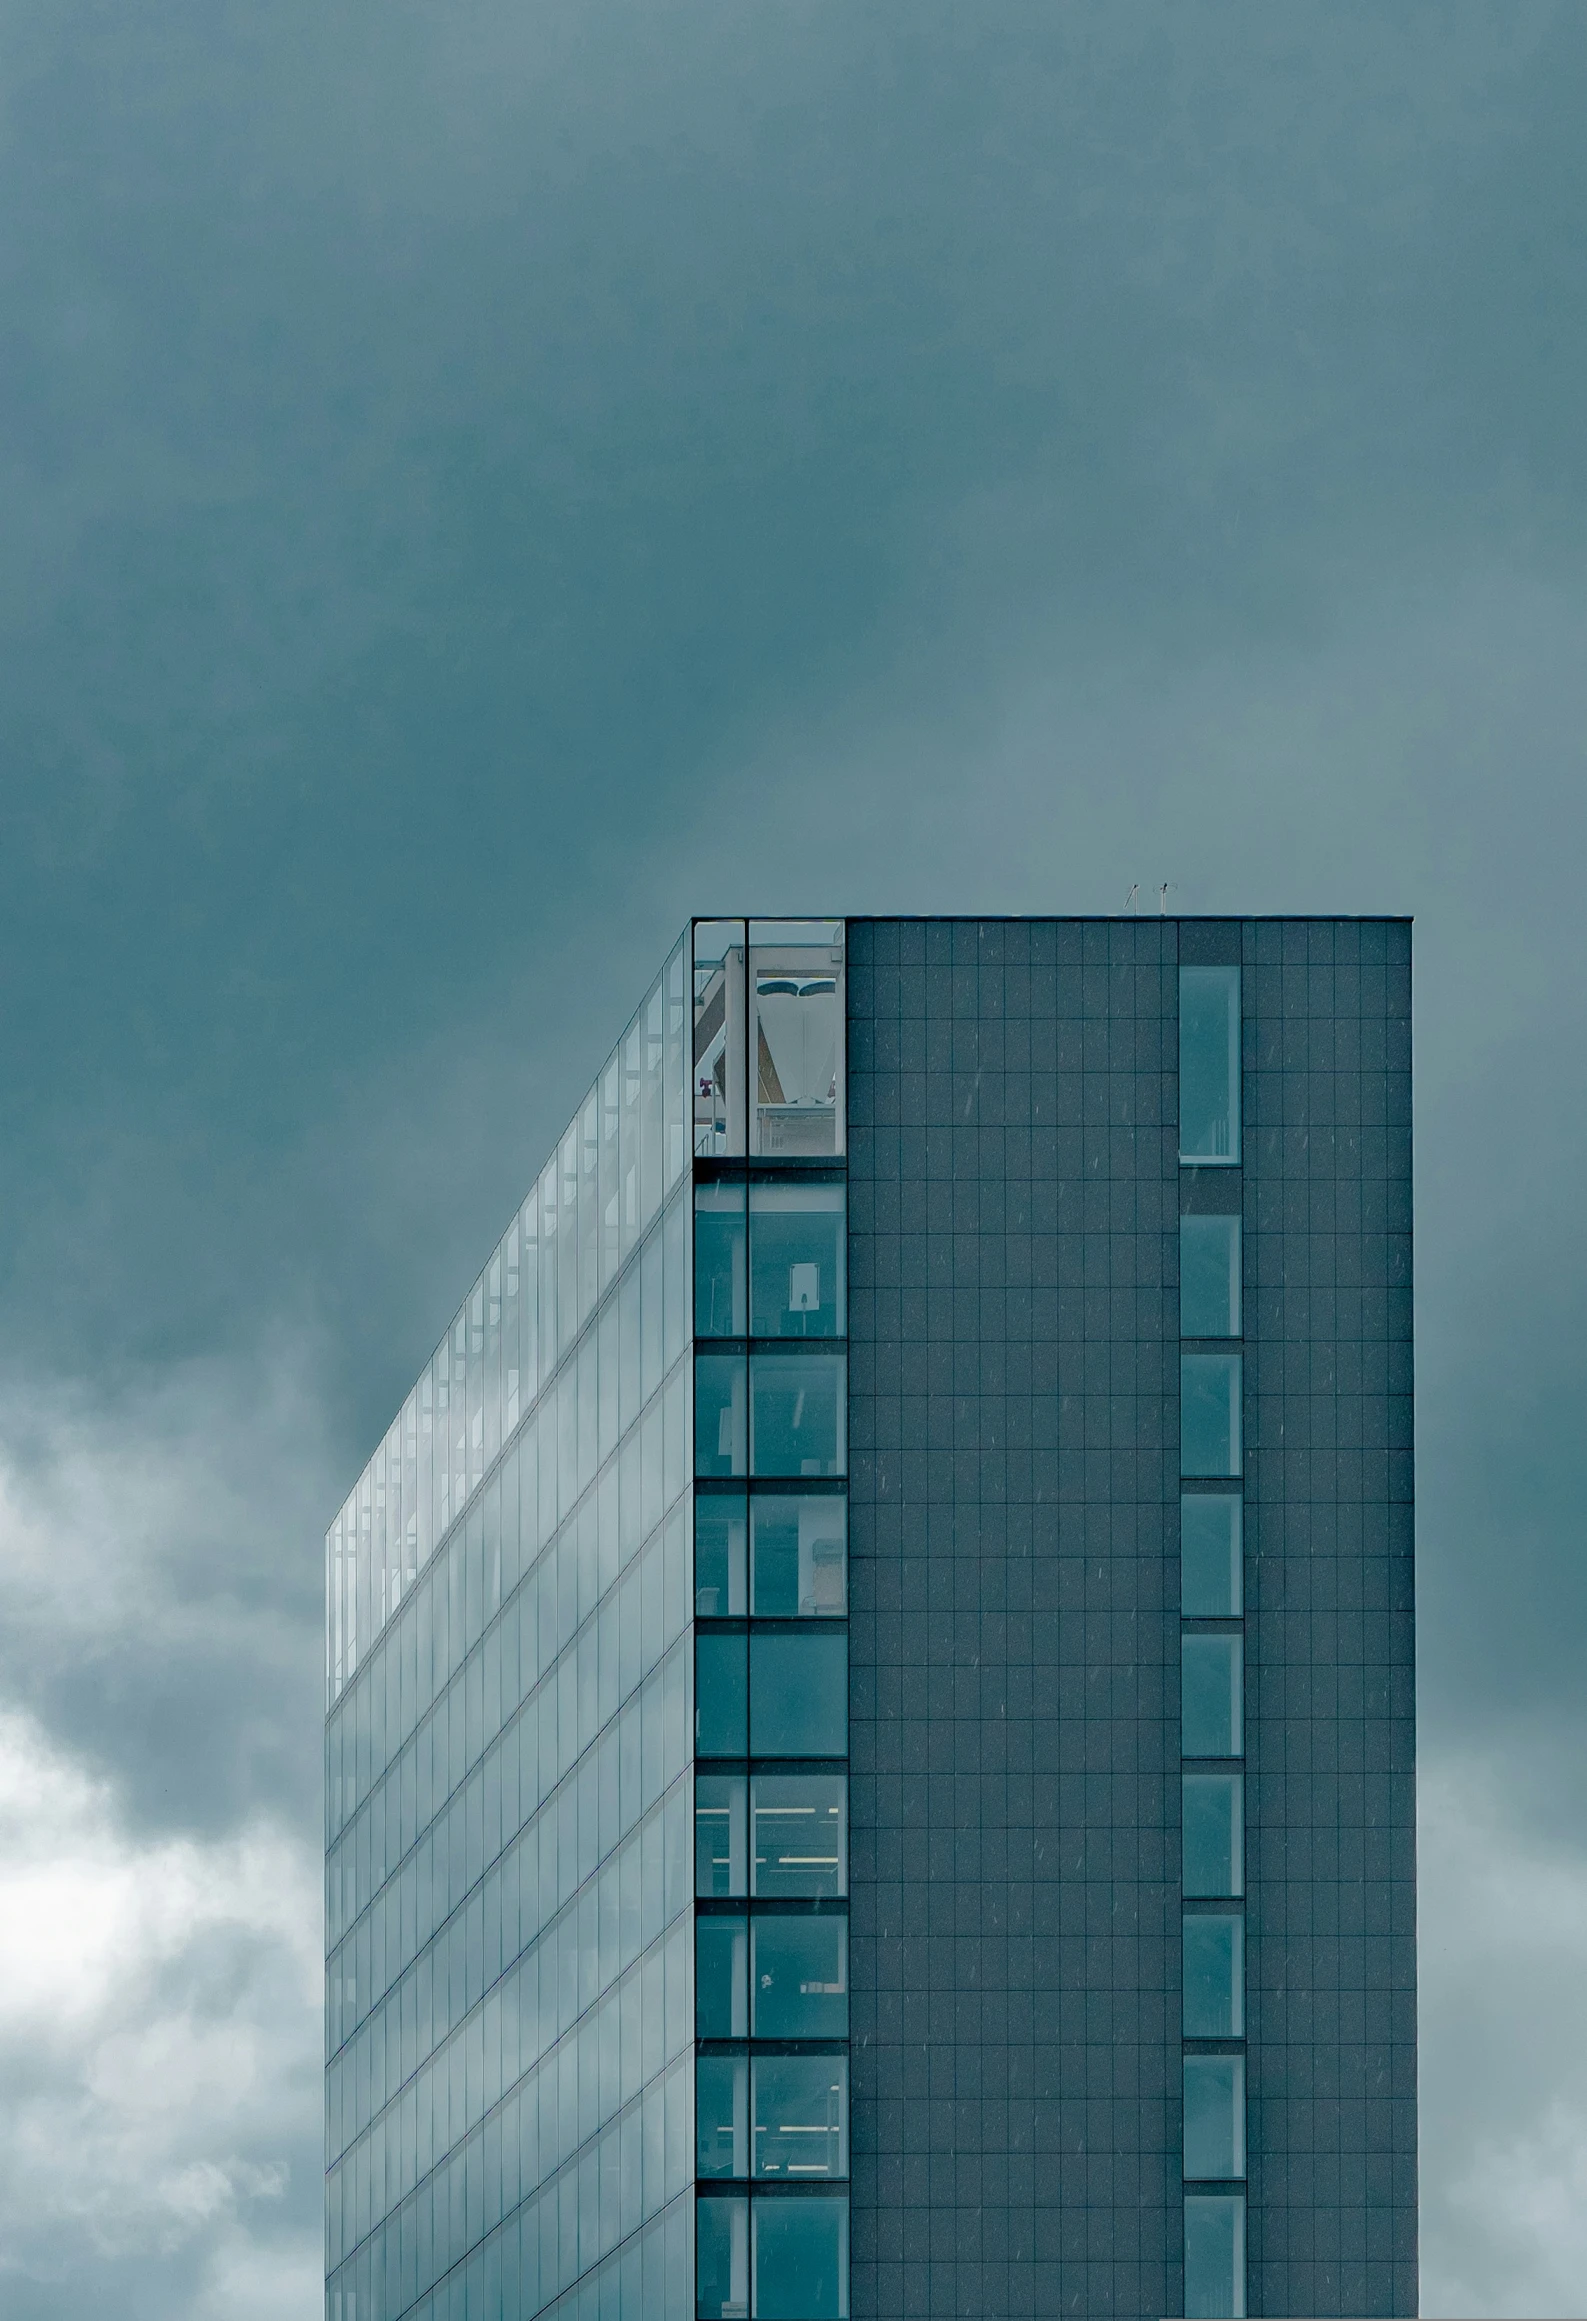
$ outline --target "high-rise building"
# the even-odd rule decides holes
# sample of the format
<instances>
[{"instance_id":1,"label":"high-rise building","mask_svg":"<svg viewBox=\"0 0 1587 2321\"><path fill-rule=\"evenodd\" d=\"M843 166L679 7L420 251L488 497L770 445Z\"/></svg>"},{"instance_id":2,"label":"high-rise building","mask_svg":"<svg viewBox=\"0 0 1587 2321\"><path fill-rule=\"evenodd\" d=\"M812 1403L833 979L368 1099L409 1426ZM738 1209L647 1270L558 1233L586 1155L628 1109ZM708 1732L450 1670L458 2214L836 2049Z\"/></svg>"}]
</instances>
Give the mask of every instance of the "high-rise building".
<instances>
[{"instance_id":1,"label":"high-rise building","mask_svg":"<svg viewBox=\"0 0 1587 2321\"><path fill-rule=\"evenodd\" d=\"M330 2321L912 2321L1415 2314L1417 2302L1409 925L1399 920L699 920L673 952L328 1534L327 2273Z\"/></svg>"}]
</instances>

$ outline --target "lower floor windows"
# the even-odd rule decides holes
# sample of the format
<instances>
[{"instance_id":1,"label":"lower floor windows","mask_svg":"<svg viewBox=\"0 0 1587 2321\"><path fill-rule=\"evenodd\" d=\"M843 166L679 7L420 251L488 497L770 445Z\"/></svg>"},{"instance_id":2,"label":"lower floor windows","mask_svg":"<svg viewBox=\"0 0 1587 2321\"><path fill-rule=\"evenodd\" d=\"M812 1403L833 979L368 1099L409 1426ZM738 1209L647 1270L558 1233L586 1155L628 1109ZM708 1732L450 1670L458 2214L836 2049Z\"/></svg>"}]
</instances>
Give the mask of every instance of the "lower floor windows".
<instances>
[{"instance_id":1,"label":"lower floor windows","mask_svg":"<svg viewBox=\"0 0 1587 2321\"><path fill-rule=\"evenodd\" d=\"M1245 2314L1245 2202L1243 2194L1187 2194L1184 2205L1185 2282L1184 2312L1188 2321L1242 2321Z\"/></svg>"},{"instance_id":2,"label":"lower floor windows","mask_svg":"<svg viewBox=\"0 0 1587 2321\"><path fill-rule=\"evenodd\" d=\"M1184 2174L1187 2180L1224 2181L1242 2178L1245 2173L1244 2094L1244 2057L1237 2054L1186 2054L1183 2061L1184 2125Z\"/></svg>"},{"instance_id":3,"label":"lower floor windows","mask_svg":"<svg viewBox=\"0 0 1587 2321\"><path fill-rule=\"evenodd\" d=\"M848 2321L848 2203L845 2197L825 2195L795 2198L706 2197L697 2207L697 2312L702 2321Z\"/></svg>"}]
</instances>

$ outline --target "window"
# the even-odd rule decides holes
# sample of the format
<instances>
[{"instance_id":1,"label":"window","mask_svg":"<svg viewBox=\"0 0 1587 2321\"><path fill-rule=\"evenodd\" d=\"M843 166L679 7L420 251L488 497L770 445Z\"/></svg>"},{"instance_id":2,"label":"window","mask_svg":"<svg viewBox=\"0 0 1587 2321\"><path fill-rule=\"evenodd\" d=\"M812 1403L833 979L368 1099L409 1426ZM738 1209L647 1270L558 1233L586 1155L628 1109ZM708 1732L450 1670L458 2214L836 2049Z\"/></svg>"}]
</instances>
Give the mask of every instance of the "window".
<instances>
[{"instance_id":1,"label":"window","mask_svg":"<svg viewBox=\"0 0 1587 2321\"><path fill-rule=\"evenodd\" d=\"M848 1748L847 1632L826 1630L756 1632L750 1639L751 1687L751 1751L756 1756L809 1757L846 1756Z\"/></svg>"},{"instance_id":2,"label":"window","mask_svg":"<svg viewBox=\"0 0 1587 2321\"><path fill-rule=\"evenodd\" d=\"M745 1757L748 1753L747 1731L746 1639L743 1633L696 1632L696 1751L699 1756Z\"/></svg>"},{"instance_id":3,"label":"window","mask_svg":"<svg viewBox=\"0 0 1587 2321\"><path fill-rule=\"evenodd\" d=\"M1194 1478L1230 1477L1240 1474L1242 1457L1241 1416L1241 1357L1237 1354L1182 1354L1181 1359L1181 1475Z\"/></svg>"},{"instance_id":4,"label":"window","mask_svg":"<svg viewBox=\"0 0 1587 2321\"><path fill-rule=\"evenodd\" d=\"M748 2034L748 1922L741 1916L700 1916L696 1923L696 2034L702 2038L746 2038Z\"/></svg>"},{"instance_id":5,"label":"window","mask_svg":"<svg viewBox=\"0 0 1587 2321\"><path fill-rule=\"evenodd\" d=\"M746 1610L746 1550L747 1510L744 1498L733 1495L696 1495L694 1512L696 1617L742 1616Z\"/></svg>"},{"instance_id":6,"label":"window","mask_svg":"<svg viewBox=\"0 0 1587 2321\"><path fill-rule=\"evenodd\" d=\"M1185 1215L1180 1220L1180 1333L1184 1337L1233 1338L1241 1334L1241 1222L1237 1216Z\"/></svg>"},{"instance_id":7,"label":"window","mask_svg":"<svg viewBox=\"0 0 1587 2321\"><path fill-rule=\"evenodd\" d=\"M750 1193L751 1331L758 1337L842 1337L846 1328L844 1281L846 1246L845 1189L842 1184L789 1185L766 1183L753 1186Z\"/></svg>"},{"instance_id":8,"label":"window","mask_svg":"<svg viewBox=\"0 0 1587 2321\"><path fill-rule=\"evenodd\" d=\"M756 2056L753 2068L754 2130L753 2172L757 2177L804 2183L818 2178L841 2179L848 2175L847 2136L848 2060L844 2054Z\"/></svg>"},{"instance_id":9,"label":"window","mask_svg":"<svg viewBox=\"0 0 1587 2321\"><path fill-rule=\"evenodd\" d=\"M1243 1608L1242 1539L1242 1503L1237 1495L1204 1493L1181 1497L1181 1611L1186 1618L1239 1616Z\"/></svg>"},{"instance_id":10,"label":"window","mask_svg":"<svg viewBox=\"0 0 1587 2321\"><path fill-rule=\"evenodd\" d=\"M1190 2195L1185 2199L1185 2314L1188 2321L1242 2321L1245 2314L1245 2201L1237 2195Z\"/></svg>"},{"instance_id":11,"label":"window","mask_svg":"<svg viewBox=\"0 0 1587 2321\"><path fill-rule=\"evenodd\" d=\"M749 2156L748 2121L748 2058L700 2055L696 2062L696 2114L698 2175L703 2178L747 2176Z\"/></svg>"},{"instance_id":12,"label":"window","mask_svg":"<svg viewBox=\"0 0 1587 2321\"><path fill-rule=\"evenodd\" d=\"M843 1150L844 1096L843 922L814 921L754 921L750 928L751 1040L750 1150L763 1158L834 1154Z\"/></svg>"},{"instance_id":13,"label":"window","mask_svg":"<svg viewBox=\"0 0 1587 2321\"><path fill-rule=\"evenodd\" d=\"M1184 2116L1184 2176L1189 2180L1227 2180L1245 2176L1244 2097L1244 2056L1196 2054L1183 2058Z\"/></svg>"},{"instance_id":14,"label":"window","mask_svg":"<svg viewBox=\"0 0 1587 2321\"><path fill-rule=\"evenodd\" d=\"M1191 1631L1182 1635L1182 1754L1186 1757L1236 1757L1242 1754L1243 1645L1240 1636Z\"/></svg>"},{"instance_id":15,"label":"window","mask_svg":"<svg viewBox=\"0 0 1587 2321\"><path fill-rule=\"evenodd\" d=\"M1180 1131L1179 1151L1182 1162L1237 1163L1240 1149L1240 970L1233 966L1188 966L1180 968L1179 1075Z\"/></svg>"},{"instance_id":16,"label":"window","mask_svg":"<svg viewBox=\"0 0 1587 2321\"><path fill-rule=\"evenodd\" d=\"M846 1609L846 1500L840 1495L805 1496L756 1494L751 1503L751 1609L757 1617L842 1616Z\"/></svg>"},{"instance_id":17,"label":"window","mask_svg":"<svg viewBox=\"0 0 1587 2321\"><path fill-rule=\"evenodd\" d=\"M753 1892L761 1898L840 1897L847 1893L846 1777L841 1774L756 1775L752 1786Z\"/></svg>"},{"instance_id":18,"label":"window","mask_svg":"<svg viewBox=\"0 0 1587 2321\"><path fill-rule=\"evenodd\" d=\"M1182 1778L1182 1891L1189 1897L1237 1896L1243 1893L1243 1788L1240 1774L1186 1773Z\"/></svg>"},{"instance_id":19,"label":"window","mask_svg":"<svg viewBox=\"0 0 1587 2321\"><path fill-rule=\"evenodd\" d=\"M843 2038L848 2037L848 1922L841 1915L756 1916L752 1922L753 1957L751 1975L755 2037L776 2039Z\"/></svg>"},{"instance_id":20,"label":"window","mask_svg":"<svg viewBox=\"0 0 1587 2321\"><path fill-rule=\"evenodd\" d=\"M695 1474L721 1477L742 1476L748 1472L747 1373L744 1355L699 1355L695 1363Z\"/></svg>"},{"instance_id":21,"label":"window","mask_svg":"<svg viewBox=\"0 0 1587 2321\"><path fill-rule=\"evenodd\" d=\"M1182 2034L1188 2038L1235 2038L1244 2036L1243 1993L1243 1919L1235 1913L1186 1916L1182 1922Z\"/></svg>"},{"instance_id":22,"label":"window","mask_svg":"<svg viewBox=\"0 0 1587 2321\"><path fill-rule=\"evenodd\" d=\"M745 1053L744 983L745 929L743 921L701 922L694 926L692 1075L693 1147L697 1155L728 1157L742 1155L745 1148L744 1057Z\"/></svg>"},{"instance_id":23,"label":"window","mask_svg":"<svg viewBox=\"0 0 1587 2321\"><path fill-rule=\"evenodd\" d=\"M695 1337L744 1337L748 1331L747 1270L744 1186L739 1183L699 1183L695 1191Z\"/></svg>"},{"instance_id":24,"label":"window","mask_svg":"<svg viewBox=\"0 0 1587 2321\"><path fill-rule=\"evenodd\" d=\"M703 1897L745 1896L748 1888L748 1865L746 1812L747 1784L744 1775L695 1775L696 1894Z\"/></svg>"},{"instance_id":25,"label":"window","mask_svg":"<svg viewBox=\"0 0 1587 2321\"><path fill-rule=\"evenodd\" d=\"M758 2321L848 2321L848 2201L831 2196L800 2199L757 2198L752 2205L755 2296L754 2309Z\"/></svg>"},{"instance_id":26,"label":"window","mask_svg":"<svg viewBox=\"0 0 1587 2321\"><path fill-rule=\"evenodd\" d=\"M752 1437L753 1473L763 1476L840 1476L846 1472L846 1364L841 1356L754 1355L751 1362Z\"/></svg>"},{"instance_id":27,"label":"window","mask_svg":"<svg viewBox=\"0 0 1587 2321\"><path fill-rule=\"evenodd\" d=\"M747 2321L749 2310L749 2203L742 2197L701 2199L697 2205L696 2308L700 2321Z\"/></svg>"}]
</instances>

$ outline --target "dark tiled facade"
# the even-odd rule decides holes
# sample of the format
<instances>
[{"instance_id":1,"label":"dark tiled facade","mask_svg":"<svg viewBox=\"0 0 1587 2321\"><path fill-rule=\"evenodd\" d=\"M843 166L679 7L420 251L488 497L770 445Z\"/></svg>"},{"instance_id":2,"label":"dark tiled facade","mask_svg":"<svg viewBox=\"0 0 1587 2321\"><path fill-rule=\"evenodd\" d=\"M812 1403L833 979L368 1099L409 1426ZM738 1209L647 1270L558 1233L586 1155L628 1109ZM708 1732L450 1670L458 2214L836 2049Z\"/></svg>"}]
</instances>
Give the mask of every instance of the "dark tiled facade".
<instances>
[{"instance_id":1,"label":"dark tiled facade","mask_svg":"<svg viewBox=\"0 0 1587 2321\"><path fill-rule=\"evenodd\" d=\"M1400 922L1142 920L849 922L849 1067L853 2113L853 2316L1160 2316L1184 2311L1180 2008L1180 1808L1177 1031L1180 962L1238 963L1243 995L1248 2311L1254 2315L1415 2313L1414 1689L1411 1603L1409 929Z\"/></svg>"}]
</instances>

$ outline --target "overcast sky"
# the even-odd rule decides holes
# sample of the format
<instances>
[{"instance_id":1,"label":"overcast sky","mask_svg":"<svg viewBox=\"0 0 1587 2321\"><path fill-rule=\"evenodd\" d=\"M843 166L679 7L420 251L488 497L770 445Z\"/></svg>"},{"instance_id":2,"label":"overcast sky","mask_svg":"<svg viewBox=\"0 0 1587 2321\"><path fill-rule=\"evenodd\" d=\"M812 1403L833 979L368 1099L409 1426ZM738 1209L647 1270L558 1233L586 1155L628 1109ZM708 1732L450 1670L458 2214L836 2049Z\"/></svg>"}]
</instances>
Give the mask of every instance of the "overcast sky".
<instances>
[{"instance_id":1,"label":"overcast sky","mask_svg":"<svg viewBox=\"0 0 1587 2321\"><path fill-rule=\"evenodd\" d=\"M1568 2315L1587 2307L1587 1368L1582 898L1587 810L1587 13L1579 5L1149 0L0 0L0 2257L0 2308L19 2321L308 2321L319 2313L321 1532L678 927L693 909L1109 911L1136 881L1186 911L1414 911L1417 921L1424 2314Z\"/></svg>"}]
</instances>

